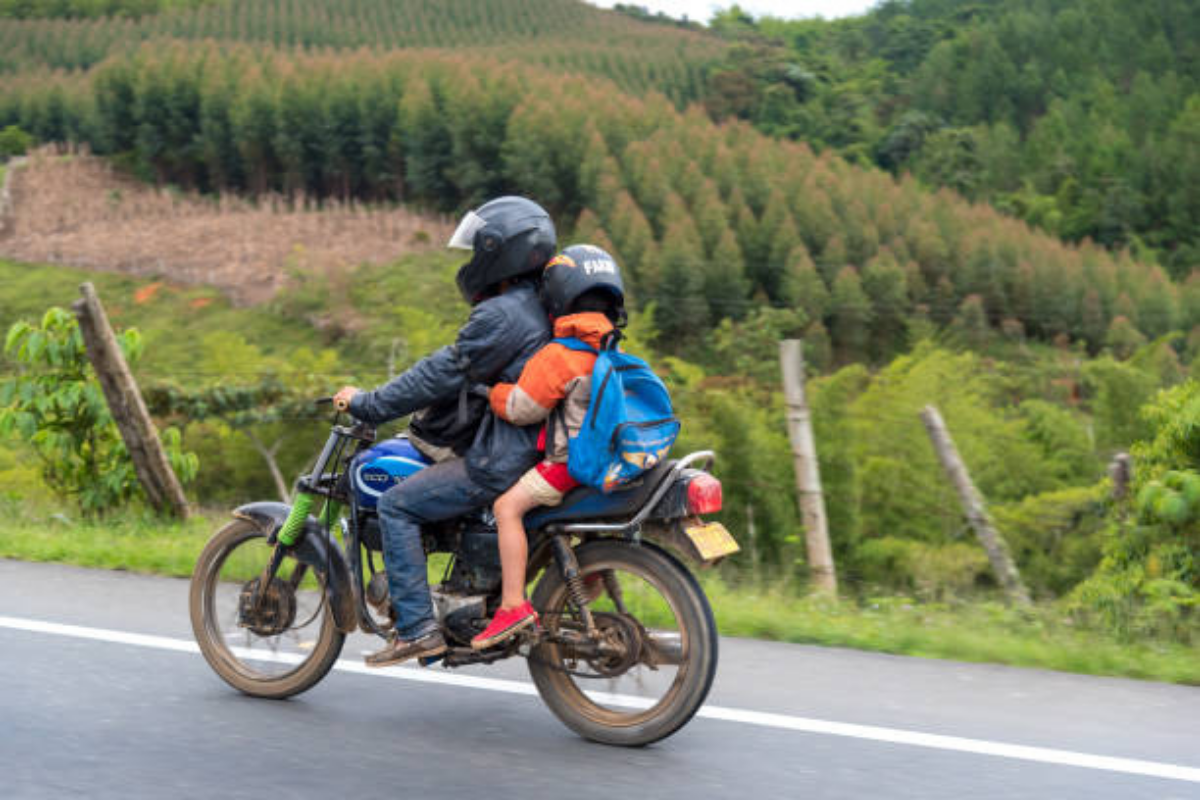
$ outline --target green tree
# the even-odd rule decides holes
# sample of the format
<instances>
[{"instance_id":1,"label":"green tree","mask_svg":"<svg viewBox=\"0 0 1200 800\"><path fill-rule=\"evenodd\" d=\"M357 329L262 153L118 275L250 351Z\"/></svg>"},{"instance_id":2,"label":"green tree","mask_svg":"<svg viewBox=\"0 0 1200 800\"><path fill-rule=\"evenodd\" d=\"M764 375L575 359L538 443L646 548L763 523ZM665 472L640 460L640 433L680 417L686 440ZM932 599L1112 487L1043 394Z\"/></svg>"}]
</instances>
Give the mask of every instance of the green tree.
<instances>
[{"instance_id":1,"label":"green tree","mask_svg":"<svg viewBox=\"0 0 1200 800\"><path fill-rule=\"evenodd\" d=\"M62 308L50 308L37 326L21 321L10 326L5 343L5 354L22 368L16 376L0 383L0 436L15 437L29 443L41 461L44 480L56 493L75 500L84 514L95 515L121 507L141 492L133 466L90 366L76 319ZM179 431L168 427L161 435L168 458L179 479L186 484L194 478L199 465L195 456L181 450ZM135 362L141 352L141 337L131 328L118 336L118 342L128 361Z\"/></svg>"},{"instance_id":2,"label":"green tree","mask_svg":"<svg viewBox=\"0 0 1200 800\"><path fill-rule=\"evenodd\" d=\"M789 255L780 290L780 298L784 305L801 308L809 320L819 322L824 319L829 309L830 299L829 292L803 244L798 244Z\"/></svg>"},{"instance_id":3,"label":"green tree","mask_svg":"<svg viewBox=\"0 0 1200 800\"><path fill-rule=\"evenodd\" d=\"M963 301L953 325L954 332L958 335L966 346L976 351L981 351L986 347L989 337L989 331L982 299L979 295L969 295Z\"/></svg>"},{"instance_id":4,"label":"green tree","mask_svg":"<svg viewBox=\"0 0 1200 800\"><path fill-rule=\"evenodd\" d=\"M880 361L904 350L906 343L906 320L908 308L905 274L890 253L885 251L877 257L868 262L862 274L863 290L870 301L873 312L870 328L870 352L873 359Z\"/></svg>"},{"instance_id":5,"label":"green tree","mask_svg":"<svg viewBox=\"0 0 1200 800\"><path fill-rule=\"evenodd\" d=\"M33 144L33 138L16 125L9 125L0 131L0 160L5 160L25 154Z\"/></svg>"},{"instance_id":6,"label":"green tree","mask_svg":"<svg viewBox=\"0 0 1200 800\"><path fill-rule=\"evenodd\" d=\"M671 222L664 237L659 257L660 278L654 297L656 305L654 320L660 336L658 344L669 349L678 348L695 339L698 333L707 329L709 322L709 309L704 292L704 272L698 237L690 217L683 216Z\"/></svg>"},{"instance_id":7,"label":"green tree","mask_svg":"<svg viewBox=\"0 0 1200 800\"><path fill-rule=\"evenodd\" d=\"M709 307L710 319L715 322L727 318L739 318L745 314L749 301L744 262L733 231L726 226L712 255L704 267L703 291Z\"/></svg>"},{"instance_id":8,"label":"green tree","mask_svg":"<svg viewBox=\"0 0 1200 800\"><path fill-rule=\"evenodd\" d=\"M1100 448L1110 451L1123 450L1147 434L1147 426L1139 414L1140 408L1152 397L1157 385L1155 378L1135 366L1105 357L1086 364L1083 372L1084 384L1090 396L1090 404L1095 425L1097 443Z\"/></svg>"},{"instance_id":9,"label":"green tree","mask_svg":"<svg viewBox=\"0 0 1200 800\"><path fill-rule=\"evenodd\" d=\"M448 174L452 161L453 142L446 128L445 117L437 105L435 95L429 83L422 79L414 79L406 85L400 108L400 117L404 135L404 171L406 187L411 199L444 210L452 209L457 202Z\"/></svg>"},{"instance_id":10,"label":"green tree","mask_svg":"<svg viewBox=\"0 0 1200 800\"><path fill-rule=\"evenodd\" d=\"M1125 360L1132 356L1136 351L1146 343L1146 339L1126 317L1118 316L1113 319L1108 328L1104 342L1118 360Z\"/></svg>"},{"instance_id":11,"label":"green tree","mask_svg":"<svg viewBox=\"0 0 1200 800\"><path fill-rule=\"evenodd\" d=\"M864 292L857 271L848 266L842 269L834 283L832 295L833 341L838 360L842 364L865 359L867 352L867 347L870 337L870 327L873 317L873 309L870 300Z\"/></svg>"}]
</instances>

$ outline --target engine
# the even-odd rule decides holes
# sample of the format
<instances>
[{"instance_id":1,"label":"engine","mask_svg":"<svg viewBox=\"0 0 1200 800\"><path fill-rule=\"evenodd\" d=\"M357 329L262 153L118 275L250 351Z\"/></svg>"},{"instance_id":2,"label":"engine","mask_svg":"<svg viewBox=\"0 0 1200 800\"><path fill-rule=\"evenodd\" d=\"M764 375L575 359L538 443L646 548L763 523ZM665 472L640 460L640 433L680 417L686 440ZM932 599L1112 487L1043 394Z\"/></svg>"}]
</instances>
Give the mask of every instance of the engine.
<instances>
[{"instance_id":1,"label":"engine","mask_svg":"<svg viewBox=\"0 0 1200 800\"><path fill-rule=\"evenodd\" d=\"M491 510L482 510L452 521L434 526L424 532L426 551L453 552L454 559L450 574L442 584L431 587L437 615L446 623L453 636L467 641L486 624L485 597L499 589L501 578L497 532ZM371 550L382 551L382 538L379 518L376 510L379 498L384 492L432 463L404 435L377 443L358 455L351 464L351 483L360 512L360 533L363 543ZM386 580L382 572L372 578L372 589L381 605L386 606Z\"/></svg>"}]
</instances>

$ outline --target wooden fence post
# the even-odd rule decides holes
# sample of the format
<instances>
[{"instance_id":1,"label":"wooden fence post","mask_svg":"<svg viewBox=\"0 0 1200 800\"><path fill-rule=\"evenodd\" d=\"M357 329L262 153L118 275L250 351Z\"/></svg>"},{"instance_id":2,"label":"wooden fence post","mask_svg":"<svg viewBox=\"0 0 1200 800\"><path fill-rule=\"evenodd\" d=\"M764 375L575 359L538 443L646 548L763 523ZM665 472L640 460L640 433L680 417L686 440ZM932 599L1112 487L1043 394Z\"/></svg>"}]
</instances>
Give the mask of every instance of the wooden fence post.
<instances>
[{"instance_id":1,"label":"wooden fence post","mask_svg":"<svg viewBox=\"0 0 1200 800\"><path fill-rule=\"evenodd\" d=\"M1022 606L1031 605L1030 597L1002 535L995 527L986 509L984 500L971 480L969 473L959 454L939 411L935 406L928 405L920 414L934 447L946 473L956 490L968 521L987 554L993 570L1011 601Z\"/></svg>"},{"instance_id":2,"label":"wooden fence post","mask_svg":"<svg viewBox=\"0 0 1200 800\"><path fill-rule=\"evenodd\" d=\"M1122 501L1127 497L1132 479L1132 462L1129 453L1122 452L1115 455L1108 467L1108 474L1112 482L1111 491L1111 496L1114 501Z\"/></svg>"},{"instance_id":3,"label":"wooden fence post","mask_svg":"<svg viewBox=\"0 0 1200 800\"><path fill-rule=\"evenodd\" d=\"M71 306L77 318L88 356L97 375L112 415L133 462L136 473L150 503L161 512L184 518L189 514L188 504L181 485L171 467L150 416L93 285L87 281L80 286L82 297Z\"/></svg>"},{"instance_id":4,"label":"wooden fence post","mask_svg":"<svg viewBox=\"0 0 1200 800\"><path fill-rule=\"evenodd\" d=\"M780 341L780 359L787 413L787 423L795 469L797 491L804 526L808 561L814 584L818 591L835 596L837 589L836 572L828 535L825 509L809 409L806 400L803 352L801 340L791 339Z\"/></svg>"}]
</instances>

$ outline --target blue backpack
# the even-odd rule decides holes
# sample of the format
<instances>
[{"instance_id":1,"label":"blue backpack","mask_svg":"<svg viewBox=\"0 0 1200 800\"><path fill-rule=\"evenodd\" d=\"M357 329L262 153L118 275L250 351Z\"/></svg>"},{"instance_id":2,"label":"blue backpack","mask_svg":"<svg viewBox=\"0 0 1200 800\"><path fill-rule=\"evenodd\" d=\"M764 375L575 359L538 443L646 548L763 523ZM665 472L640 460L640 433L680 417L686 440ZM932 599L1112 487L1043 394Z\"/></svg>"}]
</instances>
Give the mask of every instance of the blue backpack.
<instances>
[{"instance_id":1,"label":"blue backpack","mask_svg":"<svg viewBox=\"0 0 1200 800\"><path fill-rule=\"evenodd\" d=\"M568 471L575 480L608 493L655 466L665 457L678 435L680 424L674 414L666 387L643 360L616 350L616 337L601 351L574 337L552 340L571 350L597 353L592 373L589 405L579 433L569 441Z\"/></svg>"}]
</instances>

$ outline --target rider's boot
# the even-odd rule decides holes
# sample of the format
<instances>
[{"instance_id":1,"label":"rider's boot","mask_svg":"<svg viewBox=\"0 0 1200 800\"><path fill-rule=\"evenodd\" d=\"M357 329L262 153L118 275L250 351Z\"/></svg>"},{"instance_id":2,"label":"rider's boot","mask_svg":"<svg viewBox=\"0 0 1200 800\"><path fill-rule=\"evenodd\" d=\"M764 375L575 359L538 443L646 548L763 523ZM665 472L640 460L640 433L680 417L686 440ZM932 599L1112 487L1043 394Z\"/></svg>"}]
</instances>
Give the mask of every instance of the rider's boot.
<instances>
[{"instance_id":1,"label":"rider's boot","mask_svg":"<svg viewBox=\"0 0 1200 800\"><path fill-rule=\"evenodd\" d=\"M414 658L422 658L440 655L446 652L447 647L441 631L434 631L411 641L402 639L395 631L383 649L365 657L364 661L368 667L383 667L401 663Z\"/></svg>"}]
</instances>

